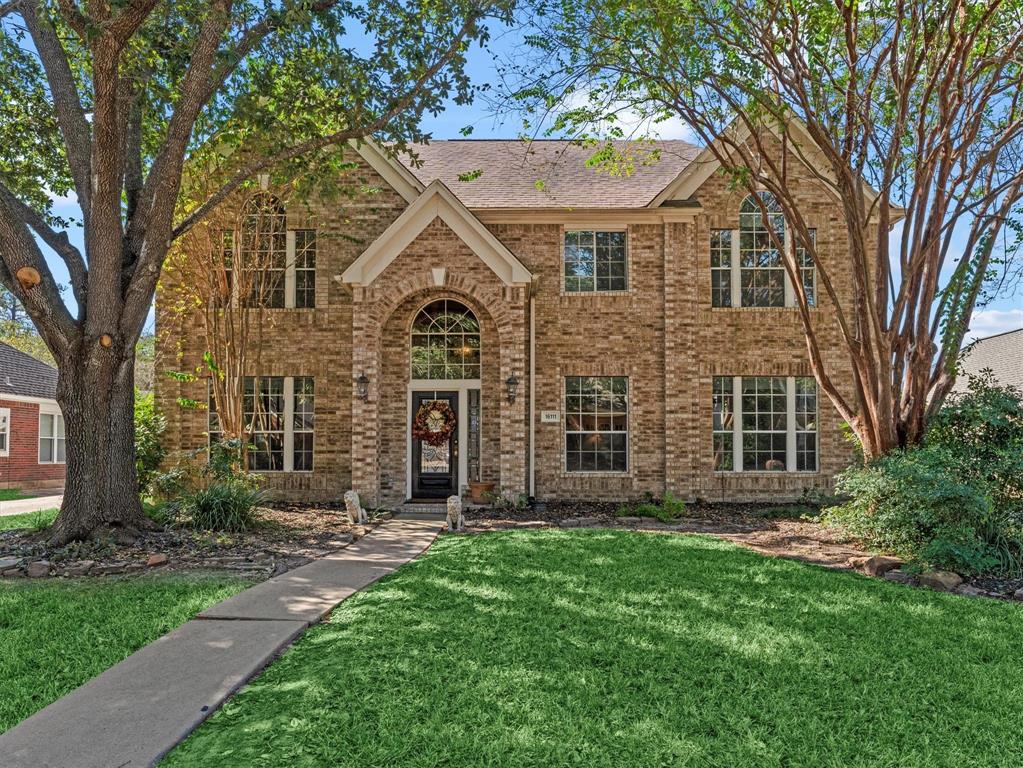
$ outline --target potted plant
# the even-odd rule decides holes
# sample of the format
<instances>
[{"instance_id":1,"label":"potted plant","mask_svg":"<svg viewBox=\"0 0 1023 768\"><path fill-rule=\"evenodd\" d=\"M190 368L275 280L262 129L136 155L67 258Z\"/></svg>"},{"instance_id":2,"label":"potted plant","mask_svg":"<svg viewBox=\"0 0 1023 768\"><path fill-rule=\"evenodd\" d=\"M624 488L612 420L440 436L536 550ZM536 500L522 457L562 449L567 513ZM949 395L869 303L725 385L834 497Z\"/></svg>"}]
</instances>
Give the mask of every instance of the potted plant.
<instances>
[{"instance_id":1,"label":"potted plant","mask_svg":"<svg viewBox=\"0 0 1023 768\"><path fill-rule=\"evenodd\" d=\"M470 501L474 504L488 504L493 497L495 486L494 482L473 481L469 483L469 489Z\"/></svg>"}]
</instances>

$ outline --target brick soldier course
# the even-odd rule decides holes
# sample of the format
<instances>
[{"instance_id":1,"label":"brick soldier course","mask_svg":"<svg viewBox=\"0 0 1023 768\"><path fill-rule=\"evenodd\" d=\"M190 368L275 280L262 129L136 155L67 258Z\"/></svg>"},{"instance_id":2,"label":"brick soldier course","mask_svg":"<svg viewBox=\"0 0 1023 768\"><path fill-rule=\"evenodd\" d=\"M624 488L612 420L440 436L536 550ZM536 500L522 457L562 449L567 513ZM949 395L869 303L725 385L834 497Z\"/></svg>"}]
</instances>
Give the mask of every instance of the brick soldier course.
<instances>
[{"instance_id":1,"label":"brick soldier course","mask_svg":"<svg viewBox=\"0 0 1023 768\"><path fill-rule=\"evenodd\" d=\"M256 376L312 377L315 391L313 470L265 473L269 487L289 500L337 500L353 488L367 505L396 506L413 496L410 330L419 309L438 298L458 301L474 313L480 328L479 471L474 478L459 470L456 490L463 493L470 480L490 482L505 496L531 495L539 499L627 499L669 491L686 499L733 500L793 498L812 488L827 488L850 457L837 414L824 395L818 396L816 471L715 471L712 441L713 377L810 377L801 325L795 307L712 307L710 230L737 229L743 194L730 190L721 175L702 173L708 155L682 141L660 142L660 161L637 165L632 176L616 177L585 167L589 150L562 142L472 141L438 141L418 150L421 164L389 158L372 144L359 146L350 180L364 190L353 199L296 201L285 199L288 229L316 229L315 309L270 309L271 323ZM566 464L566 378L622 375L628 379L627 464L625 471L570 472ZM575 293L564 289L565 231L625 231L627 286L623 291ZM787 171L804 199L804 212L840 296L851 289L840 206L804 165L791 155ZM205 399L206 384L158 377L157 400L168 417L169 446L182 454L206 443L206 413L176 406L177 398ZM158 295L158 371L197 368L203 353L200 334L189 333L187 323L164 324L162 308L173 302L174 276L166 278ZM821 290L812 315L829 365L848 371L829 297ZM418 389L449 390L450 381L416 381Z\"/></svg>"}]
</instances>

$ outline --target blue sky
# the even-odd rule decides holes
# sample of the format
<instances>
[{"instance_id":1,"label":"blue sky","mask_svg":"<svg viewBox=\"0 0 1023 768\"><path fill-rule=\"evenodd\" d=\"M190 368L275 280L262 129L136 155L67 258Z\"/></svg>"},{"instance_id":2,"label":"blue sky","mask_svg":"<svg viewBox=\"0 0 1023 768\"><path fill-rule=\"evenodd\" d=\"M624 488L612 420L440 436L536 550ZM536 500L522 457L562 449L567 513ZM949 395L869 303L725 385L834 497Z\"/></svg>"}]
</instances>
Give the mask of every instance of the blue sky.
<instances>
[{"instance_id":1,"label":"blue sky","mask_svg":"<svg viewBox=\"0 0 1023 768\"><path fill-rule=\"evenodd\" d=\"M435 138L459 138L461 129L469 124L473 129L472 138L517 138L521 129L520 121L514 116L496 117L491 106L482 99L469 106L450 105L440 115L426 117L422 127ZM979 338L1023 327L1023 285L1013 293L1002 296L975 312L971 325L969 338ZM496 72L491 54L475 46L469 56L468 69L475 82L481 83L495 80ZM649 132L665 139L691 139L691 132L681 121L671 120L651 128ZM55 200L55 213L76 218L81 215L73 198ZM490 45L501 54L508 54L517 41L510 36L504 40L498 36ZM67 273L61 261L55 257L48 259L58 282L67 282ZM74 227L69 233L72 240L81 248L81 230Z\"/></svg>"}]
</instances>

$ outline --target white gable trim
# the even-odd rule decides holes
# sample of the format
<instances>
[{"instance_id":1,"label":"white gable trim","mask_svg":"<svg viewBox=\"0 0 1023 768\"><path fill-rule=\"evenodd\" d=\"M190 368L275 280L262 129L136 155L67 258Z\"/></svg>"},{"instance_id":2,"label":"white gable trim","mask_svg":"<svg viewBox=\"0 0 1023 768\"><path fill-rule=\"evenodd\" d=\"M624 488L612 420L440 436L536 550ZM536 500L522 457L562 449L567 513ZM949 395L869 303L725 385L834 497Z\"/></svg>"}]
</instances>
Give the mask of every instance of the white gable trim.
<instances>
[{"instance_id":1,"label":"white gable trim","mask_svg":"<svg viewBox=\"0 0 1023 768\"><path fill-rule=\"evenodd\" d=\"M365 161L376 172L407 202L411 203L419 197L424 190L422 183L406 168L394 158L390 156L375 142L368 137L361 140L351 140L349 144Z\"/></svg>"},{"instance_id":2,"label":"white gable trim","mask_svg":"<svg viewBox=\"0 0 1023 768\"><path fill-rule=\"evenodd\" d=\"M436 218L440 218L505 284L511 286L529 284L532 280L532 275L507 247L496 238L455 196L441 181L435 180L362 254L341 276L343 282L356 285L368 285Z\"/></svg>"},{"instance_id":3,"label":"white gable trim","mask_svg":"<svg viewBox=\"0 0 1023 768\"><path fill-rule=\"evenodd\" d=\"M710 147L703 150L686 168L647 205L651 208L656 208L668 200L690 200L704 183L710 179L719 169L721 164ZM801 121L793 117L788 121L789 137L802 151L802 159L821 177L835 184L835 178L831 169L825 163L822 152ZM737 121L725 129L735 142L742 142L749 138L750 130L746 124ZM879 194L867 184L867 202L872 202ZM768 127L781 137L780 131L773 123ZM894 219L902 209L892 207Z\"/></svg>"}]
</instances>

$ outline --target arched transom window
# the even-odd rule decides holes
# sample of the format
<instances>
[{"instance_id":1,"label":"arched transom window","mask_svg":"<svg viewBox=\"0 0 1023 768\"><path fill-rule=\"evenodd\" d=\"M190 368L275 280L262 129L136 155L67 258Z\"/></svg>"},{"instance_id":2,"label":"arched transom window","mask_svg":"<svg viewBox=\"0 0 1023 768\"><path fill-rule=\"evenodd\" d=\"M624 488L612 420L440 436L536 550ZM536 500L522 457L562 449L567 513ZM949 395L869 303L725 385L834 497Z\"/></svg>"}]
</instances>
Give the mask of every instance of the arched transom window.
<instances>
[{"instance_id":1,"label":"arched transom window","mask_svg":"<svg viewBox=\"0 0 1023 768\"><path fill-rule=\"evenodd\" d=\"M285 307L285 276L287 268L287 219L285 206L278 198L267 193L260 193L251 198L245 205L242 216L241 261L246 277L244 288L251 303L273 308Z\"/></svg>"},{"instance_id":2,"label":"arched transom window","mask_svg":"<svg viewBox=\"0 0 1023 768\"><path fill-rule=\"evenodd\" d=\"M812 256L808 250L797 245L787 228L781 205L772 193L764 191L746 197L739 207L739 230L712 230L710 244L712 307L782 307L795 305L795 295L788 282L781 251L769 233L772 228L780 242L786 249L793 249L809 306L816 306L816 271ZM816 246L816 229L808 229L811 244Z\"/></svg>"},{"instance_id":3,"label":"arched transom window","mask_svg":"<svg viewBox=\"0 0 1023 768\"><path fill-rule=\"evenodd\" d=\"M469 308L460 302L449 299L441 299L432 302L421 309L413 322L411 334L411 379L477 379L481 378L480 327L477 318Z\"/></svg>"}]
</instances>

